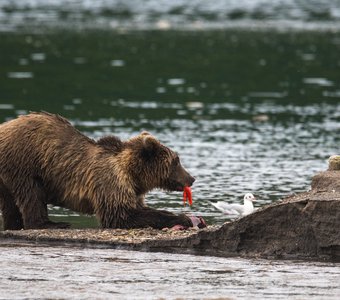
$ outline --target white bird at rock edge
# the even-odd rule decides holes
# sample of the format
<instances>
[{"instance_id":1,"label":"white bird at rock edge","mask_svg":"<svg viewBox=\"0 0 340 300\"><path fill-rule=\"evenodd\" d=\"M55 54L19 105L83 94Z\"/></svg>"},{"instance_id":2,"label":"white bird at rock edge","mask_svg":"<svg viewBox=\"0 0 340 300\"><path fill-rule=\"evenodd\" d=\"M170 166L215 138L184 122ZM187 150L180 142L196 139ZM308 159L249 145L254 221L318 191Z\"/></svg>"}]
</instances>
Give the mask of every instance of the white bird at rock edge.
<instances>
[{"instance_id":1,"label":"white bird at rock edge","mask_svg":"<svg viewBox=\"0 0 340 300\"><path fill-rule=\"evenodd\" d=\"M231 204L226 202L220 201L219 201L215 203L210 202L214 207L221 211L225 214L232 215L236 215L245 216L250 214L255 210L253 205L253 201L257 201L254 195L250 193L246 193L244 197L244 204L237 204L233 203Z\"/></svg>"}]
</instances>

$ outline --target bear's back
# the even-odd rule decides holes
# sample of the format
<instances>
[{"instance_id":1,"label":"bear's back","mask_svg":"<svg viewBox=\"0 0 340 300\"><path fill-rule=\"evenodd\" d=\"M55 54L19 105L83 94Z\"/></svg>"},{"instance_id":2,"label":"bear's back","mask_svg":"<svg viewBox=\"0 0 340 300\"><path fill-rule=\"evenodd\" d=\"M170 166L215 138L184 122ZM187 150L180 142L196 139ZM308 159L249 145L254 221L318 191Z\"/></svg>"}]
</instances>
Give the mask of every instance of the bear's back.
<instances>
[{"instance_id":1,"label":"bear's back","mask_svg":"<svg viewBox=\"0 0 340 300\"><path fill-rule=\"evenodd\" d=\"M36 144L37 147L42 144L47 140L55 141L58 140L66 142L64 143L71 142L73 144L77 142L87 142L94 143L94 141L81 133L74 127L72 126L70 122L63 117L45 112L41 112L37 113L36 112L26 115L22 115L17 118L0 125L0 140L3 145L11 144L14 146L19 144L32 145Z\"/></svg>"},{"instance_id":2,"label":"bear's back","mask_svg":"<svg viewBox=\"0 0 340 300\"><path fill-rule=\"evenodd\" d=\"M57 115L42 112L44 113L32 113L24 115L0 125L0 167L4 169L17 168L21 169L25 166L27 168L41 168L43 164L48 164L55 163L60 164L80 156L90 148L96 145L94 141L81 133L65 119Z\"/></svg>"}]
</instances>

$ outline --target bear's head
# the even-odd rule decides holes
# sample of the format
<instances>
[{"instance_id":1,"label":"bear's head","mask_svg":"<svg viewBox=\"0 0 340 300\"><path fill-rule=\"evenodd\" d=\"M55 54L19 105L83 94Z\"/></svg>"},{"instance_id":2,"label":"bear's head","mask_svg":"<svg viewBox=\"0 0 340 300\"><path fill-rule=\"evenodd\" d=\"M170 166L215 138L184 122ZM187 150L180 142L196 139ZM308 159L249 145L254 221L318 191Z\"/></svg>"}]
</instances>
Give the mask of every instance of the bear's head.
<instances>
[{"instance_id":1,"label":"bear's head","mask_svg":"<svg viewBox=\"0 0 340 300\"><path fill-rule=\"evenodd\" d=\"M185 186L191 186L195 180L183 167L180 162L178 154L162 144L153 136L147 132L142 132L141 134L128 140L125 144L124 151L130 152L129 170L133 177L133 180L135 187L137 193L143 194L155 188L159 188L171 191L183 191Z\"/></svg>"}]
</instances>

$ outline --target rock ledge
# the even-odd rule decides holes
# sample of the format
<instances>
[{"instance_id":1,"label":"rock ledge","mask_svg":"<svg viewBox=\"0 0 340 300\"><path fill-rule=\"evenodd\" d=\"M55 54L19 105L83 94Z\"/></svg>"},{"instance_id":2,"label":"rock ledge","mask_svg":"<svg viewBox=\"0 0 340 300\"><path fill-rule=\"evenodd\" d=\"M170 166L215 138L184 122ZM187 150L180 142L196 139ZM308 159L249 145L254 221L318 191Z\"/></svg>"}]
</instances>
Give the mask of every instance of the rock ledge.
<instances>
[{"instance_id":1,"label":"rock ledge","mask_svg":"<svg viewBox=\"0 0 340 300\"><path fill-rule=\"evenodd\" d=\"M121 248L126 249L198 254L203 255L228 256L255 257L282 259L307 259L340 261L340 170L330 170L318 174L313 177L311 191L286 198L276 203L264 207L252 214L221 226L211 226L202 230L194 229L186 231L162 231L150 229L128 230L104 230L96 229L78 230L74 229L64 230L38 230L4 231L0 232L0 242L4 243L22 240L42 243L46 242L56 244L77 244L95 247Z\"/></svg>"}]
</instances>

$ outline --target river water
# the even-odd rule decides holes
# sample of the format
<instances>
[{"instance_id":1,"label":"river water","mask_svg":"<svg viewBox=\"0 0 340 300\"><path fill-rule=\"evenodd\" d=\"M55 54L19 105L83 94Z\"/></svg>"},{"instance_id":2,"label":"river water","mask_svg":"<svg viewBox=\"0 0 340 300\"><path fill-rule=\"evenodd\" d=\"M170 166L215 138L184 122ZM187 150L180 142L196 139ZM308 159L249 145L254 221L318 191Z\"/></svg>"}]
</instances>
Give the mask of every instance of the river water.
<instances>
[{"instance_id":1,"label":"river water","mask_svg":"<svg viewBox=\"0 0 340 300\"><path fill-rule=\"evenodd\" d=\"M245 192L253 192L259 200L255 206L262 206L294 193L309 190L311 178L316 172L326 169L328 156L339 153L340 132L340 1L273 1L267 0L245 1L114 1L27 0L15 1L2 0L0 4L0 123L31 111L45 110L66 116L81 131L95 139L112 133L125 139L146 129L180 154L183 165L197 178L193 188L193 208L183 207L180 194L154 191L147 198L148 205L177 213L184 212L201 215L211 224L221 224L229 219L214 209L209 201L241 202ZM180 255L55 247L10 246L2 243L1 277L0 284L0 298L94 298L167 298L210 298L223 296L233 298L296 298L339 299L339 265L330 263L248 260ZM59 208L49 208L53 218L71 221L74 227L96 227L96 219Z\"/></svg>"},{"instance_id":2,"label":"river water","mask_svg":"<svg viewBox=\"0 0 340 300\"><path fill-rule=\"evenodd\" d=\"M193 187L194 206L188 211L205 216L210 223L222 223L226 219L208 202L220 200L240 202L246 192L253 192L259 200L256 205L261 206L291 194L309 189L311 177L317 172L326 169L328 157L339 152L340 106L339 58L340 38L337 32L299 31L278 32L274 31L215 30L197 31L137 31L120 33L115 31L96 30L70 31L48 29L43 34L20 31L1 34L1 68L0 120L5 121L27 112L44 110L61 114L71 120L82 132L95 139L108 134L115 134L124 140L146 129L179 154L183 164L197 179ZM184 211L180 194L155 191L148 196L148 204L178 212ZM64 214L64 210L53 210L54 215Z\"/></svg>"},{"instance_id":3,"label":"river water","mask_svg":"<svg viewBox=\"0 0 340 300\"><path fill-rule=\"evenodd\" d=\"M340 0L227 0L220 0L210 1L194 0L190 1L180 0L171 1L161 0L157 1L153 0L138 1L134 0L100 0L96 1L82 0L2 0L0 4L0 22L2 29L7 31L32 27L36 28L42 27L85 28L134 29L200 29L239 27L245 28L254 27L286 27L304 29L335 28L340 20Z\"/></svg>"},{"instance_id":4,"label":"river water","mask_svg":"<svg viewBox=\"0 0 340 300\"><path fill-rule=\"evenodd\" d=\"M339 299L340 293L340 270L339 265L330 263L286 261L250 260L234 258L201 257L197 256L160 253L149 253L104 249L86 249L62 247L44 247L21 244L8 245L0 244L2 258L0 262L0 286L1 292L0 299L186 299L335 299Z\"/></svg>"}]
</instances>

